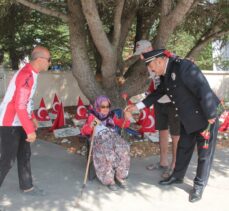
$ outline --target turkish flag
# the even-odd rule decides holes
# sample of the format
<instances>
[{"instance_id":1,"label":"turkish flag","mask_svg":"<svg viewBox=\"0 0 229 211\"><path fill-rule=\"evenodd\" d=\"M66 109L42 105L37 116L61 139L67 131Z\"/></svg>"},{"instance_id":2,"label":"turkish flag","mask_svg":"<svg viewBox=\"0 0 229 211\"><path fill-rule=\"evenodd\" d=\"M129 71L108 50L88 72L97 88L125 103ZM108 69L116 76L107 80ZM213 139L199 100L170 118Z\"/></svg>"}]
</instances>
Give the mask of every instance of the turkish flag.
<instances>
[{"instance_id":1,"label":"turkish flag","mask_svg":"<svg viewBox=\"0 0 229 211\"><path fill-rule=\"evenodd\" d=\"M145 108L141 110L139 117L139 121L136 123L140 125L143 123L141 122L144 122L147 117L148 116L150 112L150 108L145 107Z\"/></svg>"},{"instance_id":2,"label":"turkish flag","mask_svg":"<svg viewBox=\"0 0 229 211\"><path fill-rule=\"evenodd\" d=\"M219 130L220 132L227 131L229 128L229 112L227 111L226 111L220 116L220 120L221 120L224 122L220 125Z\"/></svg>"},{"instance_id":3,"label":"turkish flag","mask_svg":"<svg viewBox=\"0 0 229 211\"><path fill-rule=\"evenodd\" d=\"M143 134L145 132L155 132L155 117L154 108L144 108L141 113L139 119L140 120L136 123L142 127L139 129L139 133Z\"/></svg>"},{"instance_id":4,"label":"turkish flag","mask_svg":"<svg viewBox=\"0 0 229 211\"><path fill-rule=\"evenodd\" d=\"M64 111L62 103L61 102L59 108L56 119L54 121L52 127L48 130L51 131L52 131L59 128L64 126L65 124Z\"/></svg>"},{"instance_id":5,"label":"turkish flag","mask_svg":"<svg viewBox=\"0 0 229 211\"><path fill-rule=\"evenodd\" d=\"M61 103L58 98L56 94L55 94L52 107L51 113L56 114L57 114Z\"/></svg>"},{"instance_id":6,"label":"turkish flag","mask_svg":"<svg viewBox=\"0 0 229 211\"><path fill-rule=\"evenodd\" d=\"M48 116L48 112L45 105L44 99L42 98L40 102L40 104L39 108L35 114L36 119L39 121L49 121L50 119L49 114Z\"/></svg>"},{"instance_id":7,"label":"turkish flag","mask_svg":"<svg viewBox=\"0 0 229 211\"><path fill-rule=\"evenodd\" d=\"M87 108L86 107L83 103L83 102L79 96L78 100L78 104L77 105L75 119L79 120L84 119L86 119L88 116Z\"/></svg>"}]
</instances>

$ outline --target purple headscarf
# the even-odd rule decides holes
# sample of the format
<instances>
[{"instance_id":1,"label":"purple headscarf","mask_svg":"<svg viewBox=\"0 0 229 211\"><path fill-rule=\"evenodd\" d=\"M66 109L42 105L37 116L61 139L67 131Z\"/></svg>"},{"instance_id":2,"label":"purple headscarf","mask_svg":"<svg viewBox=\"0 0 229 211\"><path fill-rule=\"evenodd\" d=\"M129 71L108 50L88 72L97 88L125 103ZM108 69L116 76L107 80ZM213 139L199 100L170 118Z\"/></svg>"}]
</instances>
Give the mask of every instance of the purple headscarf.
<instances>
[{"instance_id":1,"label":"purple headscarf","mask_svg":"<svg viewBox=\"0 0 229 211\"><path fill-rule=\"evenodd\" d=\"M92 113L99 119L102 123L103 124L108 127L114 127L115 125L113 120L113 116L114 116L113 112L109 111L110 112L106 115L102 114L100 111L100 106L101 106L103 102L108 102L108 103L111 107L111 103L109 98L105 96L102 95L97 97L94 103L94 109Z\"/></svg>"}]
</instances>

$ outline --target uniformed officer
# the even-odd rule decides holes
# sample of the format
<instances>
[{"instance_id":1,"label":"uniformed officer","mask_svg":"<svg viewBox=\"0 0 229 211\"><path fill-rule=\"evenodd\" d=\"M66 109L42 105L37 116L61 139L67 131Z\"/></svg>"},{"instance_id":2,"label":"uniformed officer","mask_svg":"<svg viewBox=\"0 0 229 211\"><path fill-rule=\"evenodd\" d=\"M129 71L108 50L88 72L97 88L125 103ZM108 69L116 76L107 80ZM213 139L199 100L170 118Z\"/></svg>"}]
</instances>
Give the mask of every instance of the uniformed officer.
<instances>
[{"instance_id":1,"label":"uniformed officer","mask_svg":"<svg viewBox=\"0 0 229 211\"><path fill-rule=\"evenodd\" d=\"M144 60L147 66L161 78L161 83L157 90L149 95L141 102L135 105L131 105L126 108L131 111L148 107L155 103L162 95L167 94L175 106L176 111L179 116L181 124L180 139L178 143L177 155L175 168L173 174L168 178L159 182L160 185L170 185L174 183L182 183L196 144L197 144L198 156L198 164L193 188L190 192L189 197L189 202L194 202L200 200L204 189L207 183L215 149L218 127L217 108L220 102L211 89L206 79L200 70L195 64L188 60L176 58L172 58L169 52L164 49L158 49L143 54ZM206 140L200 133L206 129L210 123L210 138ZM207 141L208 147L205 147Z\"/></svg>"}]
</instances>

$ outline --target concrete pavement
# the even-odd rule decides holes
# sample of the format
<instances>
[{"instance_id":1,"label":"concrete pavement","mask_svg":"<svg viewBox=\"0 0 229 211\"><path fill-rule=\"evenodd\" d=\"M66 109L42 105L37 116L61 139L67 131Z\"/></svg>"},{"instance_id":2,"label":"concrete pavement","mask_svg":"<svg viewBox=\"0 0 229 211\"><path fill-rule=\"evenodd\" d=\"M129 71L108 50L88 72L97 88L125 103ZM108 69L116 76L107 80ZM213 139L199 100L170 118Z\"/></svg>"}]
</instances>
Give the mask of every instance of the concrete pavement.
<instances>
[{"instance_id":1,"label":"concrete pavement","mask_svg":"<svg viewBox=\"0 0 229 211\"><path fill-rule=\"evenodd\" d=\"M166 187L159 186L158 182L160 179L160 174L157 170L152 172L145 170L145 166L153 162L157 162L158 156L154 156L142 159L132 159L130 173L128 181L129 186L128 190L120 190L117 192L112 192L95 180L88 182L81 201L78 207L74 207L80 194L85 170L86 161L84 157L77 155L70 154L60 146L42 141L39 141L32 145L32 169L34 180L34 184L45 190L48 196L40 197L25 196L19 192L18 185L17 170L15 165L6 178L0 190L0 203L6 211L73 211L77 210L88 211L149 211L153 210L170 211L206 211L217 211L215 210L225 211L229 210L228 200L229 190L229 161L228 157L229 153L229 149L217 149L215 157L214 164L209 181L209 185L206 188L201 202L193 203L188 202L188 193L192 186L192 179L194 178L196 165L196 154L193 158L188 170L184 183Z\"/></svg>"}]
</instances>

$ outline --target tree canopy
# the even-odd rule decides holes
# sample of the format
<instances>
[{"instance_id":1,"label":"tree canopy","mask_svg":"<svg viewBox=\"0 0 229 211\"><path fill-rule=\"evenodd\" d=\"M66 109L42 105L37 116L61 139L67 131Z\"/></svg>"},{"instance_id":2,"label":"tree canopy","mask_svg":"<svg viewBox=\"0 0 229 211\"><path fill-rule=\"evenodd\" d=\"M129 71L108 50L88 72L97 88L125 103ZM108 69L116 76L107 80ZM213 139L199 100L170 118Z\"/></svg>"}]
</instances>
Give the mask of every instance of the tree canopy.
<instances>
[{"instance_id":1,"label":"tree canopy","mask_svg":"<svg viewBox=\"0 0 229 211\"><path fill-rule=\"evenodd\" d=\"M127 58L125 57L133 52L136 41L142 39L146 39L150 40L155 48L161 48L168 47L172 52L175 48L176 41L181 33L188 39L183 41L187 43L186 48L181 51L186 56L197 58L200 53L208 45L212 40L222 38L228 35L229 31L229 12L228 1L224 0L207 1L201 0L108 0L54 0L50 1L32 0L0 0L0 4L4 5L4 11L8 10L11 4L17 3L45 15L43 20L48 20L48 16L52 17L51 22L47 21L47 28L51 26L56 21L60 21L66 25L67 34L69 34L69 47L71 52L72 62L72 71L82 91L89 100L93 100L97 96L101 94L107 94L118 106L122 103L120 97L120 93L125 91L130 95L134 95L144 91L146 87L147 73L146 69L138 57ZM125 74L126 80L124 84L120 84L117 80L117 76L121 75Z\"/></svg>"}]
</instances>

